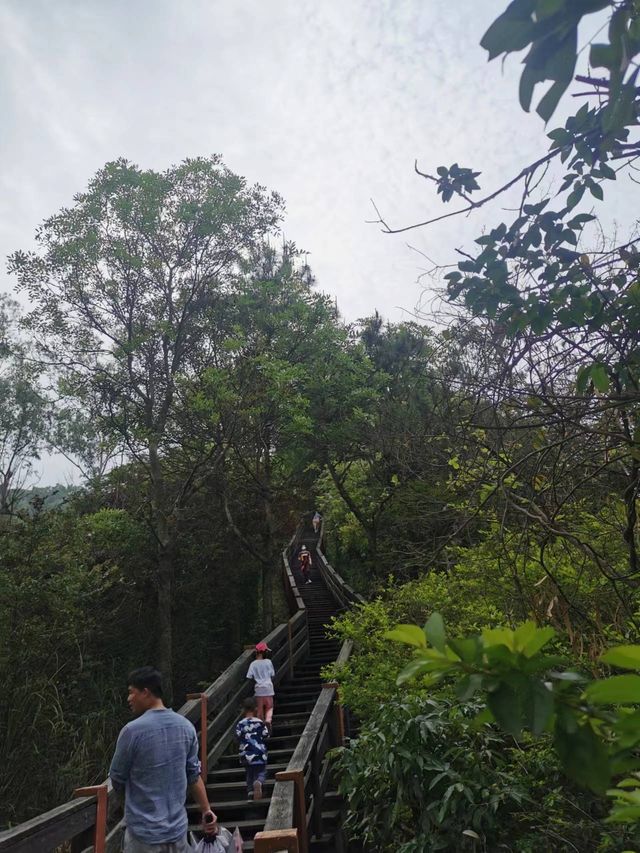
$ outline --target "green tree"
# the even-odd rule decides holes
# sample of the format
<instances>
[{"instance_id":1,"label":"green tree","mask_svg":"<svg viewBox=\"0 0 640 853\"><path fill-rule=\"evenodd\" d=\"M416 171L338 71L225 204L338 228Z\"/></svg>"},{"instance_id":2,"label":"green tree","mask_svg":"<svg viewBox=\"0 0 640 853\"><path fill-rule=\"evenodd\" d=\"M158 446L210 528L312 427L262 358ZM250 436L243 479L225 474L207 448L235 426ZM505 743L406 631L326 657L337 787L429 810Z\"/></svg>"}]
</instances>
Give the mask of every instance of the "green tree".
<instances>
[{"instance_id":1,"label":"green tree","mask_svg":"<svg viewBox=\"0 0 640 853\"><path fill-rule=\"evenodd\" d=\"M590 45L589 64L603 76L576 75L580 96L589 99L547 136L548 150L502 186L478 198L480 172L456 164L438 167L434 175L419 171L445 201L462 198L463 206L436 219L474 212L518 185L523 189L515 217L486 230L446 278L446 298L486 333L486 346L497 354L501 369L488 375L475 397L492 416L481 421L485 436L476 435L478 456L485 458L484 482L525 525L537 524L549 539L564 537L598 565L629 614L635 609L634 592L640 579L637 499L640 486L639 354L640 314L637 241L598 240L593 227L594 213L578 211L585 199L601 201L609 182L627 180L632 191L631 168L640 149L636 131L639 106L636 57L640 49L640 9L637 3L602 0L581 3L514 0L488 29L481 42L491 60L529 47L520 83L520 102L528 111L537 85L552 82L536 109L548 121L574 76L578 60L577 29L582 20L593 13L609 10L607 41ZM597 493L597 505L623 502L624 518L615 531L627 549L627 565L622 569L565 524L568 503ZM555 192L541 196L538 179L550 164L559 171ZM409 227L426 226L433 219Z\"/></svg>"},{"instance_id":2,"label":"green tree","mask_svg":"<svg viewBox=\"0 0 640 853\"><path fill-rule=\"evenodd\" d=\"M81 400L102 432L116 437L123 452L140 463L148 480L148 520L156 542L157 650L155 660L172 683L172 592L179 517L197 482L219 451L213 434L207 443L186 441L183 432L189 421L183 417L183 383L211 363L217 342L211 340L211 317L224 296L243 256L278 225L282 207L280 198L258 186L251 187L214 157L188 160L161 173L141 169L121 159L105 166L91 181L86 192L76 195L74 204L44 222L37 231L37 251L13 253L8 264L34 307L26 322L41 343L41 356L59 369L61 394ZM180 474L168 471L168 464L177 460Z\"/></svg>"},{"instance_id":3,"label":"green tree","mask_svg":"<svg viewBox=\"0 0 640 853\"><path fill-rule=\"evenodd\" d=\"M259 569L264 631L271 629L273 621L273 579L289 517L282 509L299 487L309 460L303 449L313 428L308 397L309 384L319 362L328 357L341 334L336 312L328 298L312 289L313 281L308 267L301 264L294 244L284 244L282 252L264 244L249 257L234 286L232 304L225 320L229 338L216 366L203 374L202 391L208 416L220 419L220 436L226 450L221 478L225 518L243 546L249 561Z\"/></svg>"},{"instance_id":4,"label":"green tree","mask_svg":"<svg viewBox=\"0 0 640 853\"><path fill-rule=\"evenodd\" d=\"M0 296L0 514L11 514L19 497L21 489L32 470L34 461L38 459L40 451L44 445L50 413L41 383L41 371L27 358L28 343L20 339L18 333L18 305L5 296Z\"/></svg>"}]
</instances>

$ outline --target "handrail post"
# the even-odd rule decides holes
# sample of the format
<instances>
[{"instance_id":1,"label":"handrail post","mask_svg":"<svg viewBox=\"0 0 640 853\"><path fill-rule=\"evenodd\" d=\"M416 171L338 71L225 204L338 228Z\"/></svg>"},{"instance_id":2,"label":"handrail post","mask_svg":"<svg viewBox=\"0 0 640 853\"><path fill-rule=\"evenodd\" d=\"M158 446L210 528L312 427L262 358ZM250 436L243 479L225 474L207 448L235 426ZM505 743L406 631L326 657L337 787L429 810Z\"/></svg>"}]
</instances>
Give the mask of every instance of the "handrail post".
<instances>
[{"instance_id":1,"label":"handrail post","mask_svg":"<svg viewBox=\"0 0 640 853\"><path fill-rule=\"evenodd\" d=\"M106 828L107 822L108 788L106 784L101 785L74 789L73 795L75 798L82 797L91 797L95 796L97 800L96 813L96 820L94 834L94 853L105 853L106 849Z\"/></svg>"},{"instance_id":2,"label":"handrail post","mask_svg":"<svg viewBox=\"0 0 640 853\"><path fill-rule=\"evenodd\" d=\"M304 782L304 771L300 770L293 770L289 771L281 771L276 774L276 781L294 781L294 823L298 831L299 839L299 847L300 853L309 853L309 844L305 795Z\"/></svg>"},{"instance_id":3,"label":"handrail post","mask_svg":"<svg viewBox=\"0 0 640 853\"><path fill-rule=\"evenodd\" d=\"M295 829L282 829L280 830L265 830L257 832L254 838L254 849L255 853L279 853L279 851L285 850L289 853L299 853L298 834Z\"/></svg>"},{"instance_id":4,"label":"handrail post","mask_svg":"<svg viewBox=\"0 0 640 853\"><path fill-rule=\"evenodd\" d=\"M201 776L206 786L208 772L208 756L207 745L208 723L208 697L206 693L190 693L185 697L189 700L199 700L201 713L200 732Z\"/></svg>"}]
</instances>

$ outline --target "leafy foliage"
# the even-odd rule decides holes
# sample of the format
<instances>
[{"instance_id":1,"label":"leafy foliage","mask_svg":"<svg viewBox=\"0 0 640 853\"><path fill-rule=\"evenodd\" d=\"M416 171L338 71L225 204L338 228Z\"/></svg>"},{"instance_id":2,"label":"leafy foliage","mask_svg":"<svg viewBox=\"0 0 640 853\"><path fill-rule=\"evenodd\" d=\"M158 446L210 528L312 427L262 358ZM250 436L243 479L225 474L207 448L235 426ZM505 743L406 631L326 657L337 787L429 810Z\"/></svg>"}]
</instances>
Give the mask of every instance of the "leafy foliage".
<instances>
[{"instance_id":1,"label":"leafy foliage","mask_svg":"<svg viewBox=\"0 0 640 853\"><path fill-rule=\"evenodd\" d=\"M508 734L518 738L526 730L536 736L550 732L565 772L576 781L599 793L605 793L616 773L640 770L637 751L640 735L637 725L638 711L627 707L640 705L640 676L633 674L616 675L594 680L567 666L566 658L549 653L546 647L556 634L550 627L539 628L532 622L521 623L516 629L502 628L485 629L478 635L446 639L442 617L434 612L422 630L412 625L401 625L386 634L388 639L416 647L413 659L398 676L398 683L426 674L430 685L452 676L456 695L464 702L480 691L486 696L487 708L478 716L482 723L495 722ZM640 645L611 648L602 659L628 669L640 669ZM620 806L621 797L615 793L616 804L611 814L611 820L627 820L632 814ZM635 783L631 777L618 783L624 789ZM616 706L616 710L601 711L601 706Z\"/></svg>"}]
</instances>

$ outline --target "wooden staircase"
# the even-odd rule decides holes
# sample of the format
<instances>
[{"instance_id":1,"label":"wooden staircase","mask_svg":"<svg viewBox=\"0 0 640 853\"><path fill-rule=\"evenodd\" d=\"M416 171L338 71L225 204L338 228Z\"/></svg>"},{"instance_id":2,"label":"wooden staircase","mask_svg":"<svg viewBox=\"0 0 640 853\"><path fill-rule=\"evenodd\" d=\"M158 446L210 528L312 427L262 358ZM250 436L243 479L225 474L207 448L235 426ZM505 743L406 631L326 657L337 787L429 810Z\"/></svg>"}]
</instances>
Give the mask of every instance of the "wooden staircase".
<instances>
[{"instance_id":1,"label":"wooden staircase","mask_svg":"<svg viewBox=\"0 0 640 853\"><path fill-rule=\"evenodd\" d=\"M245 771L239 762L237 745L233 741L218 761L208 772L207 785L210 801L220 824L232 830L238 826L244 840L244 850L254 850L253 836L264 828L275 782L275 774L286 769L322 690L321 669L335 660L340 649L340 642L328 635L328 626L331 618L339 612L339 607L323 580L316 563L310 574L311 584L306 583L297 569L295 553L290 562L295 581L306 608L309 633L309 655L294 668L293 676L284 680L277 686L275 695L272 736L268 743L267 779L263 788L263 799L255 802L246 798ZM337 828L342 806L340 795L335 791L329 791L324 795L323 822L329 830L321 839L311 838L311 850L318 853L335 849L331 845L333 835L330 830ZM188 807L190 830L196 840L200 835L199 812L194 804ZM316 538L303 540L314 555L316 545Z\"/></svg>"}]
</instances>

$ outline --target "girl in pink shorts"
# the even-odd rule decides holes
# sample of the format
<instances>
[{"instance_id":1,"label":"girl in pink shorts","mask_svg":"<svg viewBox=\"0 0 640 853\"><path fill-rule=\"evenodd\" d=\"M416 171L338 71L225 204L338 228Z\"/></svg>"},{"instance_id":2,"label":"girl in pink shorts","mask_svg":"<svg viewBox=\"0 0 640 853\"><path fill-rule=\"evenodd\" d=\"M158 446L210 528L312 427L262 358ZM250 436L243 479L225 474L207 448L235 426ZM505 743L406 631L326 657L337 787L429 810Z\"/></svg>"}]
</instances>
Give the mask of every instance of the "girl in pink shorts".
<instances>
[{"instance_id":1,"label":"girl in pink shorts","mask_svg":"<svg viewBox=\"0 0 640 853\"><path fill-rule=\"evenodd\" d=\"M254 693L257 704L257 716L265 722L271 730L274 701L274 688L272 680L275 675L275 672L272 661L266 656L270 650L265 642L260 642L255 646L256 658L250 665L247 675L247 679L253 679L255 683Z\"/></svg>"}]
</instances>

